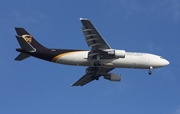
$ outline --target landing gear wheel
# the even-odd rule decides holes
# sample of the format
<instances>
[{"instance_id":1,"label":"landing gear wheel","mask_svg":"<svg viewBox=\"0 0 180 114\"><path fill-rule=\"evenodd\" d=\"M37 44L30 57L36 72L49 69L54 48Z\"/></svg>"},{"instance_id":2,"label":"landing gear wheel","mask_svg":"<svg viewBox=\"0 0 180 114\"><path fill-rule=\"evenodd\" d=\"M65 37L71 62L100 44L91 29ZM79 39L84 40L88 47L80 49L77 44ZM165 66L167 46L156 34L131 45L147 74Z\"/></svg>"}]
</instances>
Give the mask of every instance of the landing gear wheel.
<instances>
[{"instance_id":1,"label":"landing gear wheel","mask_svg":"<svg viewBox=\"0 0 180 114\"><path fill-rule=\"evenodd\" d=\"M98 70L100 69L101 63L100 61L95 61L94 64L95 67L94 68L92 79L93 80L99 80Z\"/></svg>"},{"instance_id":2,"label":"landing gear wheel","mask_svg":"<svg viewBox=\"0 0 180 114\"><path fill-rule=\"evenodd\" d=\"M95 61L93 65L96 67L100 67L101 66L101 62L99 61Z\"/></svg>"},{"instance_id":3,"label":"landing gear wheel","mask_svg":"<svg viewBox=\"0 0 180 114\"><path fill-rule=\"evenodd\" d=\"M150 75L153 73L151 72L147 73Z\"/></svg>"}]
</instances>

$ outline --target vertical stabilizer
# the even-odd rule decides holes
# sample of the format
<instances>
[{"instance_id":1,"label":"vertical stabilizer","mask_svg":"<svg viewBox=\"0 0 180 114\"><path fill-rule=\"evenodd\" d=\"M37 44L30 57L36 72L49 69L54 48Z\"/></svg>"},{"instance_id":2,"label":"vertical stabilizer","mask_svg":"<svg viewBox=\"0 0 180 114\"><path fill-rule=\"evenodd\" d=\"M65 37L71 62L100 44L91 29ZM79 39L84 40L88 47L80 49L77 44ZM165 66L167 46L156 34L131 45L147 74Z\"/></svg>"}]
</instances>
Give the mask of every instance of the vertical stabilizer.
<instances>
[{"instance_id":1,"label":"vertical stabilizer","mask_svg":"<svg viewBox=\"0 0 180 114\"><path fill-rule=\"evenodd\" d=\"M34 37L30 35L32 34L30 34L23 28L15 28L16 31L18 36L16 37L20 37L26 40L26 42L27 42L33 46L34 48L39 49L45 49L47 48L42 45L37 41L33 38Z\"/></svg>"},{"instance_id":2,"label":"vertical stabilizer","mask_svg":"<svg viewBox=\"0 0 180 114\"><path fill-rule=\"evenodd\" d=\"M42 49L48 49L42 45L33 38L24 28L15 28L16 32L17 32L17 36L16 37L19 44L21 48L19 52L21 52L15 59L15 60L20 61L25 59L29 57L31 56L22 52L24 51L34 53L32 52L36 52L37 49L41 50Z\"/></svg>"}]
</instances>

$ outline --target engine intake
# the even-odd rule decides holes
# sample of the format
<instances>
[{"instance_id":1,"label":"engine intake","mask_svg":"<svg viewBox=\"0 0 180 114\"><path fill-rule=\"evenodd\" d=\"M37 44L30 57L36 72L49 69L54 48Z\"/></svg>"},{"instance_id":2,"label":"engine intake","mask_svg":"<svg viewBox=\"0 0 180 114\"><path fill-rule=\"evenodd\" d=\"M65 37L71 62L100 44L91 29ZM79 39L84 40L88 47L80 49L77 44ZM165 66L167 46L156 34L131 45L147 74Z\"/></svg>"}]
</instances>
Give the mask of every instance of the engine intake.
<instances>
[{"instance_id":1,"label":"engine intake","mask_svg":"<svg viewBox=\"0 0 180 114\"><path fill-rule=\"evenodd\" d=\"M114 74L110 73L106 75L105 74L104 79L106 79L112 81L120 81L121 79L121 78L120 74Z\"/></svg>"},{"instance_id":2,"label":"engine intake","mask_svg":"<svg viewBox=\"0 0 180 114\"><path fill-rule=\"evenodd\" d=\"M126 54L125 50L117 50L113 49L109 49L107 50L103 50L105 51L110 55L111 55L118 58L125 58L125 52Z\"/></svg>"}]
</instances>

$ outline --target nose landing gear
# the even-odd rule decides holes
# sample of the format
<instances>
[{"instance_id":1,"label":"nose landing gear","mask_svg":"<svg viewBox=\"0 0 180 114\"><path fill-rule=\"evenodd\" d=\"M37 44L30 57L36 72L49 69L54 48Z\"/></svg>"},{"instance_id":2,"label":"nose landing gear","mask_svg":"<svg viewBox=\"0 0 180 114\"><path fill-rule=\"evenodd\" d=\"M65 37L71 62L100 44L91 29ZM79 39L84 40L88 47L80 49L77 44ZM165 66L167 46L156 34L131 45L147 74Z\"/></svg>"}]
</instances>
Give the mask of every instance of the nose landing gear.
<instances>
[{"instance_id":1,"label":"nose landing gear","mask_svg":"<svg viewBox=\"0 0 180 114\"><path fill-rule=\"evenodd\" d=\"M151 75L152 73L152 71L153 67L150 67L149 70L148 74Z\"/></svg>"}]
</instances>

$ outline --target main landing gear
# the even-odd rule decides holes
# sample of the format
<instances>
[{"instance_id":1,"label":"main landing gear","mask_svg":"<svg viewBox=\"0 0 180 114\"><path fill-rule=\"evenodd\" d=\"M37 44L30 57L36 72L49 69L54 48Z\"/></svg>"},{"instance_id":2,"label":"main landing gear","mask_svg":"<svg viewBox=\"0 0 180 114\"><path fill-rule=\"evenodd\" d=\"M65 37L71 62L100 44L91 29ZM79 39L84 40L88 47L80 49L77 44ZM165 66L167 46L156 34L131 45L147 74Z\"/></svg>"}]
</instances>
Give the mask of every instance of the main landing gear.
<instances>
[{"instance_id":1,"label":"main landing gear","mask_svg":"<svg viewBox=\"0 0 180 114\"><path fill-rule=\"evenodd\" d=\"M100 70L101 62L99 61L95 61L93 65L94 65L94 71L92 77L93 81L95 78L95 80L99 80L99 78L98 73L97 75L99 68Z\"/></svg>"},{"instance_id":2,"label":"main landing gear","mask_svg":"<svg viewBox=\"0 0 180 114\"><path fill-rule=\"evenodd\" d=\"M95 66L93 67L100 67L101 65L101 61L95 61L93 65Z\"/></svg>"},{"instance_id":3,"label":"main landing gear","mask_svg":"<svg viewBox=\"0 0 180 114\"><path fill-rule=\"evenodd\" d=\"M94 66L94 71L92 77L93 81L95 78L95 80L99 80L98 70L99 70L101 66L100 55L97 55L97 60L93 62L95 63L93 64Z\"/></svg>"},{"instance_id":4,"label":"main landing gear","mask_svg":"<svg viewBox=\"0 0 180 114\"><path fill-rule=\"evenodd\" d=\"M149 67L149 73L147 74L151 75L152 73L152 71L153 67Z\"/></svg>"}]
</instances>

